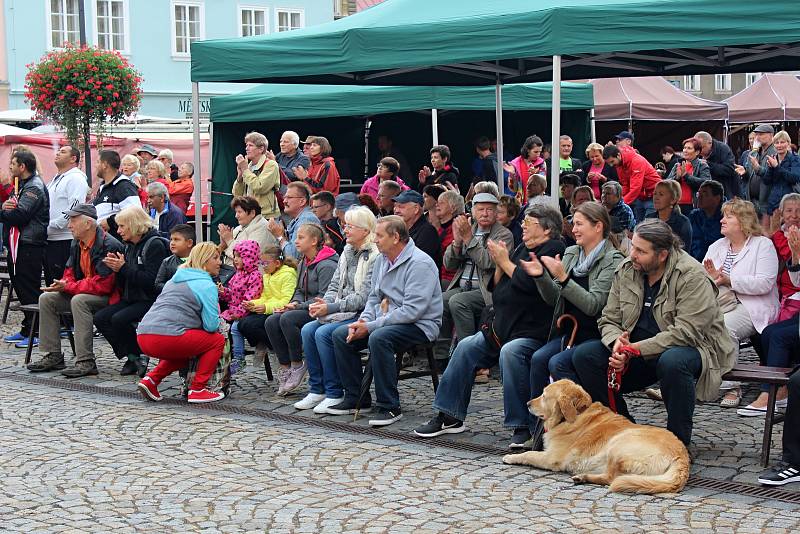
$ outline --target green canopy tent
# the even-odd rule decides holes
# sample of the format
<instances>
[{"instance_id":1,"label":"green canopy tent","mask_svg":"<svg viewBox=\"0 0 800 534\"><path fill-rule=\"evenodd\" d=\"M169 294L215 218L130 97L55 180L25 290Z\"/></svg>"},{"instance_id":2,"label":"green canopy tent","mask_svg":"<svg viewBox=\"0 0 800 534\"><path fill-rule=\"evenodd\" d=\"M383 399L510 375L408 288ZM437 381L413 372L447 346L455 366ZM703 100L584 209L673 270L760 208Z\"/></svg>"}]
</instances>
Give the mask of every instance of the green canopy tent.
<instances>
[{"instance_id":1,"label":"green canopy tent","mask_svg":"<svg viewBox=\"0 0 800 534\"><path fill-rule=\"evenodd\" d=\"M374 140L379 134L388 134L410 154L425 155L440 129L454 151L453 160L463 168L475 156L470 150L475 136L493 132L495 97L492 87L359 86L267 84L233 95L213 97L211 101L211 120L213 124L213 144L212 167L215 222L229 221L229 196L234 177L233 157L240 152L244 134L255 129L264 133L274 142L287 129L297 130L301 135L323 133L331 140L339 169L345 179L350 178L358 185L364 176L365 134ZM548 126L552 101L552 82L526 84L514 84L504 87L506 131L517 140L531 134L533 126L542 129ZM581 154L589 135L590 122L589 113L593 106L593 90L590 84L563 82L561 88L566 132L576 140L575 150ZM425 161L412 161L411 169L402 169L401 176L411 178Z\"/></svg>"},{"instance_id":2,"label":"green canopy tent","mask_svg":"<svg viewBox=\"0 0 800 534\"><path fill-rule=\"evenodd\" d=\"M509 0L488 3L481 0L389 0L363 12L330 23L289 32L249 38L203 41L192 43L192 76L195 105L199 100L199 81L319 83L386 85L496 85L496 108L502 109L501 84L552 80L554 84L551 137L558 137L560 126L560 78L577 79L626 76L751 72L798 69L800 45L800 3L771 0L756 3L725 0L674 0L666 4L661 0L542 0L536 4L525 0ZM554 166L551 183L557 186L558 172ZM502 146L502 127L498 128L498 146Z\"/></svg>"}]
</instances>

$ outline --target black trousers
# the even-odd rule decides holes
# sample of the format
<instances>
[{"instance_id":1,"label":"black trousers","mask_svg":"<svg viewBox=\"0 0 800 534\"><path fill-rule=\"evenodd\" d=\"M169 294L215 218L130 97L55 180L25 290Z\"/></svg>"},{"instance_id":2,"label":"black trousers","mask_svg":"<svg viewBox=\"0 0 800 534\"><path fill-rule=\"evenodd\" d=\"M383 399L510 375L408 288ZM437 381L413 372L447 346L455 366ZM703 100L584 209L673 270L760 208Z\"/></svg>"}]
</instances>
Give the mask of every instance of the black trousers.
<instances>
[{"instance_id":1,"label":"black trousers","mask_svg":"<svg viewBox=\"0 0 800 534\"><path fill-rule=\"evenodd\" d=\"M19 244L15 263L10 261L11 257L9 253L9 278L21 305L32 304L37 304L40 295L42 264L45 252L45 246L39 246ZM28 336L33 322L33 312L25 312L20 331L24 336ZM39 332L34 331L35 336Z\"/></svg>"},{"instance_id":2,"label":"black trousers","mask_svg":"<svg viewBox=\"0 0 800 534\"><path fill-rule=\"evenodd\" d=\"M94 316L94 323L98 330L106 339L112 347L117 358L122 359L130 355L141 355L141 350L138 345L134 324L142 319L152 305L153 301L129 302L124 300L97 311Z\"/></svg>"},{"instance_id":3,"label":"black trousers","mask_svg":"<svg viewBox=\"0 0 800 534\"><path fill-rule=\"evenodd\" d=\"M63 278L63 274L69 257L72 240L69 239L65 240L48 240L45 253L45 257L43 266L46 285L50 285L54 280Z\"/></svg>"},{"instance_id":4,"label":"black trousers","mask_svg":"<svg viewBox=\"0 0 800 534\"><path fill-rule=\"evenodd\" d=\"M314 320L309 314L307 310L302 309L298 310L291 310L281 313L272 314L266 320L265 325L270 345L275 352L280 365L288 365L292 362L301 362L303 354L302 346L301 329L305 324Z\"/></svg>"},{"instance_id":5,"label":"black trousers","mask_svg":"<svg viewBox=\"0 0 800 534\"><path fill-rule=\"evenodd\" d=\"M252 347L255 347L257 344L262 342L269 343L269 341L265 325L266 320L269 316L265 314L250 314L239 320L238 329Z\"/></svg>"},{"instance_id":6,"label":"black trousers","mask_svg":"<svg viewBox=\"0 0 800 534\"><path fill-rule=\"evenodd\" d=\"M795 466L800 465L800 372L797 372L790 377L788 385L788 402L785 416L783 434L783 460Z\"/></svg>"}]
</instances>

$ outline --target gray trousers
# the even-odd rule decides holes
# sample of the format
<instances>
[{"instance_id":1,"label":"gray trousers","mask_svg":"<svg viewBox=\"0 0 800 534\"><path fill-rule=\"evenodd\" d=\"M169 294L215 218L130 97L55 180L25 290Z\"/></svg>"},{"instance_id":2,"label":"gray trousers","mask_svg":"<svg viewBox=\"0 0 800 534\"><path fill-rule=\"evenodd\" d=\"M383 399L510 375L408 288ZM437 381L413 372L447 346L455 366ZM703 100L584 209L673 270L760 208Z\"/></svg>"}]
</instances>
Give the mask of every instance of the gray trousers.
<instances>
[{"instance_id":1,"label":"gray trousers","mask_svg":"<svg viewBox=\"0 0 800 534\"><path fill-rule=\"evenodd\" d=\"M435 351L437 359L446 359L449 355L450 343L441 340L449 340L452 336L455 328L455 336L459 341L471 336L476 333L478 320L485 305L480 289L474 289L470 291L463 291L458 287L443 292L443 310L442 325L440 330L440 341L436 343Z\"/></svg>"},{"instance_id":2,"label":"gray trousers","mask_svg":"<svg viewBox=\"0 0 800 534\"><path fill-rule=\"evenodd\" d=\"M58 313L65 312L71 312L73 317L76 358L76 363L86 361L95 361L93 350L93 317L95 312L107 306L109 297L86 294L80 294L73 296L58 292L43 292L39 298L39 323L40 353L61 353L60 322Z\"/></svg>"}]
</instances>

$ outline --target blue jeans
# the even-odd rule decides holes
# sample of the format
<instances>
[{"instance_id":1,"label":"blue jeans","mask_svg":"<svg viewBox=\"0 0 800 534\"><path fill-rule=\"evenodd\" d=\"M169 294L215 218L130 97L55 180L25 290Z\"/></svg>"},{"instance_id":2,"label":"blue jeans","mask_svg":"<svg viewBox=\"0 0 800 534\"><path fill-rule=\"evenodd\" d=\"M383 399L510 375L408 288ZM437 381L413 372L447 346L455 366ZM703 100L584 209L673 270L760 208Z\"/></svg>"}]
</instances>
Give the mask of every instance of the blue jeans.
<instances>
[{"instance_id":1,"label":"blue jeans","mask_svg":"<svg viewBox=\"0 0 800 534\"><path fill-rule=\"evenodd\" d=\"M564 350L562 348L566 341L564 335L550 341L535 352L531 358L532 388L533 398L540 396L544 388L548 385L550 376L553 380L568 379L579 384L578 375L572 363L572 356L577 346ZM534 385L533 376L535 371L537 380Z\"/></svg>"},{"instance_id":2,"label":"blue jeans","mask_svg":"<svg viewBox=\"0 0 800 534\"><path fill-rule=\"evenodd\" d=\"M637 224L641 222L645 219L647 212L654 210L654 205L652 199L646 200L637 199L630 204L632 210Z\"/></svg>"},{"instance_id":3,"label":"blue jeans","mask_svg":"<svg viewBox=\"0 0 800 534\"><path fill-rule=\"evenodd\" d=\"M396 352L402 352L416 345L428 342L426 335L420 328L412 324L384 325L370 333L368 337L348 343L346 339L348 334L348 325L342 325L334 330L332 336L337 366L345 393L345 402L355 401L359 398L363 375L360 352L365 348L369 349L369 359L373 375L377 406L389 410L398 408L400 404L397 382L397 368L395 358ZM367 406L370 400L367 395L361 405Z\"/></svg>"},{"instance_id":4,"label":"blue jeans","mask_svg":"<svg viewBox=\"0 0 800 534\"><path fill-rule=\"evenodd\" d=\"M661 390L667 413L667 428L688 446L691 440L696 394L695 383L702 371L702 363L699 351L693 347L680 346L667 349L659 356L652 358L631 358L628 370L624 375L620 392L615 395L616 404L619 414L633 420L622 394L640 390L656 382L660 382ZM577 347L573 355L573 363L580 378L580 383L594 401L599 401L608 407L608 395L607 372L610 349L599 340L585 342Z\"/></svg>"},{"instance_id":5,"label":"blue jeans","mask_svg":"<svg viewBox=\"0 0 800 534\"><path fill-rule=\"evenodd\" d=\"M230 329L232 343L231 354L233 358L242 359L244 358L244 337L238 328L239 324L239 320L232 322Z\"/></svg>"},{"instance_id":6,"label":"blue jeans","mask_svg":"<svg viewBox=\"0 0 800 534\"><path fill-rule=\"evenodd\" d=\"M332 337L333 331L343 325L350 324L356 320L356 316L345 321L330 323L321 323L315 320L304 325L301 330L303 349L309 376L308 383L310 393L319 394L325 394L327 398L335 399L343 397L343 390L336 362Z\"/></svg>"},{"instance_id":7,"label":"blue jeans","mask_svg":"<svg viewBox=\"0 0 800 534\"><path fill-rule=\"evenodd\" d=\"M766 365L773 367L789 367L792 362L793 355L800 340L799 326L800 320L800 315L796 315L789 319L768 325L761 333L762 346L766 357ZM768 392L768 385L764 384L761 389Z\"/></svg>"},{"instance_id":8,"label":"blue jeans","mask_svg":"<svg viewBox=\"0 0 800 534\"><path fill-rule=\"evenodd\" d=\"M542 344L537 340L522 338L505 343L498 354L490 347L482 333L479 332L464 339L459 342L443 375L433 403L434 410L444 413L461 421L465 420L470 399L476 371L483 368L490 368L504 357L508 358L510 354L520 353L529 355Z\"/></svg>"}]
</instances>

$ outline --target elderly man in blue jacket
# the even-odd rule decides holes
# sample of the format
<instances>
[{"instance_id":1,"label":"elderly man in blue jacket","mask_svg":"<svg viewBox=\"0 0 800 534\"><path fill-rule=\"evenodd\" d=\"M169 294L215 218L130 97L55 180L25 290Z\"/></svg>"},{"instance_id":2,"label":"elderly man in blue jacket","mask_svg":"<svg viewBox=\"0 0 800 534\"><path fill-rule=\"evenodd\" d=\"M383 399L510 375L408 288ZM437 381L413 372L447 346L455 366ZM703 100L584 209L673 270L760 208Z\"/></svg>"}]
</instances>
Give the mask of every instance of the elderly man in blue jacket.
<instances>
[{"instance_id":1,"label":"elderly man in blue jacket","mask_svg":"<svg viewBox=\"0 0 800 534\"><path fill-rule=\"evenodd\" d=\"M385 426L393 423L402 417L397 386L396 353L405 351L415 345L436 340L441 323L442 301L438 269L429 255L418 249L410 238L403 219L395 215L379 218L376 230L376 244L381 254L373 268L370 293L364 310L356 322L337 328L332 335L337 365L345 394L342 402L327 409L328 413L339 415L355 413L360 393L362 375L360 351L368 347L376 394L376 409L368 424L374 426ZM362 410L372 405L368 396L361 404Z\"/></svg>"},{"instance_id":2,"label":"elderly man in blue jacket","mask_svg":"<svg viewBox=\"0 0 800 534\"><path fill-rule=\"evenodd\" d=\"M172 228L179 224L185 224L187 220L185 215L181 209L170 202L168 191L165 185L159 182L154 182L147 185L148 201L150 208L149 212L150 217L154 219L159 235L169 240Z\"/></svg>"}]
</instances>

